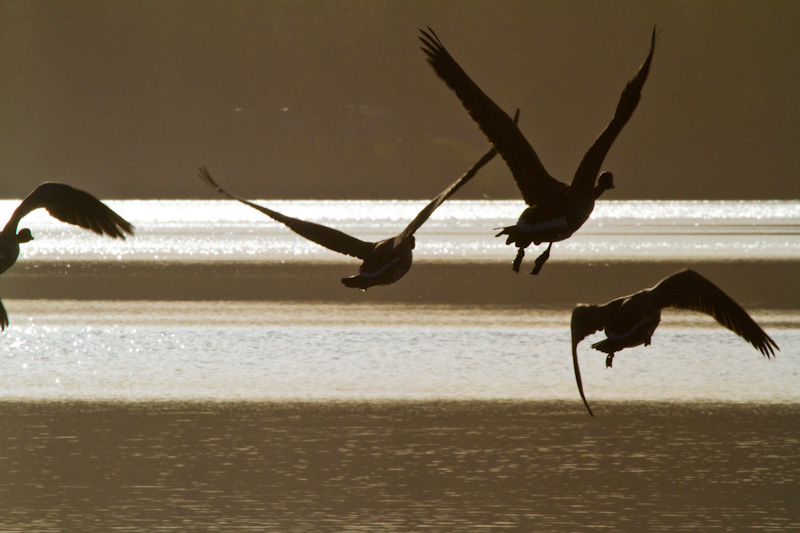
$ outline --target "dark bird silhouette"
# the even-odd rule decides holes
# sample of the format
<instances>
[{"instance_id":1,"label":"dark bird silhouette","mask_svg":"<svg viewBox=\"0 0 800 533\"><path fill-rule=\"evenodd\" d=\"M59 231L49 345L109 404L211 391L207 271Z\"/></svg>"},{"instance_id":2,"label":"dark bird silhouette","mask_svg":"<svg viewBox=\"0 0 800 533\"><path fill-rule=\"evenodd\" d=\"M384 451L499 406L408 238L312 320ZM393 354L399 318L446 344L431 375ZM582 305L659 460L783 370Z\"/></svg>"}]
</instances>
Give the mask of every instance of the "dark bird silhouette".
<instances>
[{"instance_id":1,"label":"dark bird silhouette","mask_svg":"<svg viewBox=\"0 0 800 533\"><path fill-rule=\"evenodd\" d=\"M299 235L335 252L355 257L362 260L358 275L341 279L342 283L348 287L364 290L377 285L387 285L396 282L408 272L412 263L412 251L415 246L414 234L443 202L474 177L477 172L497 154L493 148L485 154L464 174L427 204L403 231L397 235L378 242L363 241L333 228L287 216L234 195L226 191L216 183L204 166L200 168L199 177L228 198L241 202L263 213L286 226Z\"/></svg>"},{"instance_id":2,"label":"dark bird silhouette","mask_svg":"<svg viewBox=\"0 0 800 533\"><path fill-rule=\"evenodd\" d=\"M21 203L16 209L0 234L0 275L11 267L17 262L20 251L20 244L34 240L30 229L24 228L18 231L19 222L28 214L37 208L45 208L51 216L61 221L88 229L100 235L125 239L125 233L133 235L134 227L97 198L86 192L61 183L45 182L34 189ZM9 325L7 314L0 301L0 330Z\"/></svg>"},{"instance_id":3,"label":"dark bird silhouette","mask_svg":"<svg viewBox=\"0 0 800 533\"><path fill-rule=\"evenodd\" d=\"M642 88L648 75L654 49L656 33L654 27L649 53L635 76L623 90L613 118L586 153L569 185L556 180L545 170L536 153L511 118L479 88L451 56L432 29L421 31L422 49L435 72L456 94L470 115L507 164L528 208L524 210L515 225L503 228L496 236L507 235L506 244L513 244L518 247L518 253L513 263L513 271L518 272L527 246L549 242L545 252L536 260L532 275L538 274L550 254L552 243L566 239L581 227L593 211L595 200L606 190L614 188L613 176L609 171L598 175L602 163L612 144L633 113L640 99Z\"/></svg>"},{"instance_id":4,"label":"dark bird silhouette","mask_svg":"<svg viewBox=\"0 0 800 533\"><path fill-rule=\"evenodd\" d=\"M593 344L593 348L607 354L606 367L611 367L615 353L626 348L650 344L652 336L660 322L662 309L671 307L704 313L713 317L720 324L740 336L769 359L774 355L774 350L779 350L777 345L748 314L742 307L709 280L694 271L686 269L669 276L654 286L631 295L619 298L600 306L594 305L579 305L573 310L571 324L573 363L577 385L582 399L589 413L593 415L584 394L577 355L577 346L585 337L605 328L606 338Z\"/></svg>"}]
</instances>

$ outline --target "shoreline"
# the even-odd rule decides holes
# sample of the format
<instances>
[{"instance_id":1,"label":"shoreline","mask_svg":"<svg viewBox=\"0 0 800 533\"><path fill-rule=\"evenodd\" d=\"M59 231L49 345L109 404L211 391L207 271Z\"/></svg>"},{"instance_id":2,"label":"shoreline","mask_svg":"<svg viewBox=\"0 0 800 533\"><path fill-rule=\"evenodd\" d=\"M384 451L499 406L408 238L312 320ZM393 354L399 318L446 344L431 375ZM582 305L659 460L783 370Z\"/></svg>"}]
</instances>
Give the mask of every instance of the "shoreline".
<instances>
[{"instance_id":1,"label":"shoreline","mask_svg":"<svg viewBox=\"0 0 800 533\"><path fill-rule=\"evenodd\" d=\"M707 277L747 309L797 309L800 301L800 285L796 281L800 266L797 261L699 262L691 264L675 261L643 262L626 261L587 263L551 260L537 277L513 273L506 262L471 263L441 262L418 262L402 280L393 285L373 288L365 292L349 289L341 285L340 278L356 274L358 262L339 263L177 262L107 262L71 261L65 262L28 262L19 264L3 276L0 293L3 299L18 299L232 301L327 301L347 303L439 303L459 305L493 305L514 307L551 306L569 307L581 303L601 303L652 286L665 276L688 267Z\"/></svg>"}]
</instances>

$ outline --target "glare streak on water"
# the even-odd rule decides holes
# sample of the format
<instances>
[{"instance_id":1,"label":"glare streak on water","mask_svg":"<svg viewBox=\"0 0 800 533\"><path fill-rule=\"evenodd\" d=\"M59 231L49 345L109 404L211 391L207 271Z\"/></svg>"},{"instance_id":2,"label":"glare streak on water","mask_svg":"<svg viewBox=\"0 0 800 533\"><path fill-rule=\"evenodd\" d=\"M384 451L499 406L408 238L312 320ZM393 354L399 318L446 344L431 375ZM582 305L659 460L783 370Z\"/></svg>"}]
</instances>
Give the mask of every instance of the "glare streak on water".
<instances>
[{"instance_id":1,"label":"glare streak on water","mask_svg":"<svg viewBox=\"0 0 800 533\"><path fill-rule=\"evenodd\" d=\"M15 318L0 348L0 398L159 400L329 400L512 399L529 400L578 399L569 350L569 310L551 311L424 306L249 302L140 302L146 313L127 302L17 301L11 302ZM754 316L784 349L770 362L735 335L709 321L682 313L667 314L651 345L618 353L612 371L605 368L603 355L590 349L592 337L580 344L584 387L591 402L620 399L800 402L800 353L800 315L796 312L768 312ZM376 315L392 318L374 324Z\"/></svg>"},{"instance_id":2,"label":"glare streak on water","mask_svg":"<svg viewBox=\"0 0 800 533\"><path fill-rule=\"evenodd\" d=\"M281 306L275 303L195 302L76 302L7 300L12 326L3 333L0 398L292 399L463 398L575 399L569 350L569 310L555 314L515 309L460 309L434 306L360 309L333 305ZM580 346L586 392L590 399L710 399L726 401L800 401L797 316L792 315L773 324L762 323L783 349L775 361L766 361L741 339L712 322L696 330L697 317L685 323L664 319L652 346L623 352L608 371L588 339ZM39 210L24 220L37 239L24 247L20 261L89 260L102 264L109 261L349 261L301 238L256 211L231 200L176 200L172 201L116 201L108 203L137 226L136 237L124 241L102 238L58 222ZM758 259L800 260L800 201L714 202L600 201L591 220L573 238L554 247L553 259L731 260ZM454 201L445 203L419 232L416 260L509 261L510 251L490 228L512 223L524 206L519 201ZM414 201L263 201L281 212L333 226L365 239L379 239L399 232L426 202ZM1 201L0 210L12 210L17 202Z\"/></svg>"},{"instance_id":3,"label":"glare streak on water","mask_svg":"<svg viewBox=\"0 0 800 533\"><path fill-rule=\"evenodd\" d=\"M343 261L343 257L299 237L280 224L237 202L227 200L111 201L107 202L137 227L136 238L125 241L98 238L93 234L61 224L42 211L34 212L23 221L34 233L36 239L24 247L23 258L45 261L49 260L240 261ZM590 220L570 239L554 246L553 260L592 260L623 259L645 260L702 258L719 260L758 259L800 259L800 201L599 201ZM415 259L425 261L507 261L510 252L503 239L495 238L495 228L513 224L525 206L521 201L486 201L452 200L442 205L419 231ZM364 240L376 241L399 233L427 202L423 201L360 201L260 200L262 204L291 216L328 225ZM18 202L0 200L0 213L10 213Z\"/></svg>"}]
</instances>

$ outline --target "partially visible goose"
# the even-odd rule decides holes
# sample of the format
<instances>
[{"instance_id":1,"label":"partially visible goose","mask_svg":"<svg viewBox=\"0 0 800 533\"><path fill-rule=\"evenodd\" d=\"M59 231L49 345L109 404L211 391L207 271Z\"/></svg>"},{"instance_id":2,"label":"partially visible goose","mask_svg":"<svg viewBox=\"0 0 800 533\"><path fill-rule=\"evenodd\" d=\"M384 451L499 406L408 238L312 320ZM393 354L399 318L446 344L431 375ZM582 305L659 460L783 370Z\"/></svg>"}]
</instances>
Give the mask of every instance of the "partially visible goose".
<instances>
[{"instance_id":1,"label":"partially visible goose","mask_svg":"<svg viewBox=\"0 0 800 533\"><path fill-rule=\"evenodd\" d=\"M50 215L64 222L88 229L100 235L125 239L125 233L132 235L134 229L132 225L91 194L62 183L45 182L34 189L21 203L16 209L0 234L0 275L17 262L20 251L20 244L34 240L30 229L24 228L18 231L19 222L28 214L37 208L45 208ZM0 301L0 330L9 325L7 314Z\"/></svg>"},{"instance_id":2,"label":"partially visible goose","mask_svg":"<svg viewBox=\"0 0 800 533\"><path fill-rule=\"evenodd\" d=\"M612 144L633 113L639 101L642 88L647 78L654 49L656 32L654 27L648 55L635 76L623 90L614 116L583 158L570 185L558 181L545 170L536 153L511 118L478 87L452 57L433 31L429 27L427 32L421 30L422 49L436 73L456 94L472 118L506 162L528 207L521 215L516 225L503 228L496 236L507 235L506 244L514 244L519 249L512 266L514 271L519 272L525 248L531 244L549 243L545 252L536 260L532 275L538 274L550 254L552 243L566 239L579 229L592 213L595 201L604 191L614 187L612 173L604 172L598 176L602 163Z\"/></svg>"},{"instance_id":3,"label":"partially visible goose","mask_svg":"<svg viewBox=\"0 0 800 533\"><path fill-rule=\"evenodd\" d=\"M497 154L492 148L463 175L449 186L424 207L405 229L399 235L377 242L363 241L333 228L287 216L234 195L223 189L211 176L205 167L201 167L199 175L201 179L209 184L221 194L250 206L286 226L299 235L335 252L355 257L362 260L358 275L341 279L341 282L348 287L364 290L377 285L387 285L396 282L408 272L412 263L412 251L415 246L414 234L432 214L437 207L466 183L487 163Z\"/></svg>"},{"instance_id":4,"label":"partially visible goose","mask_svg":"<svg viewBox=\"0 0 800 533\"><path fill-rule=\"evenodd\" d=\"M710 315L720 324L740 336L769 359L774 355L774 350L779 350L777 345L748 314L742 307L709 280L694 271L686 269L669 276L654 286L631 295L616 299L601 306L593 305L579 305L573 311L571 323L573 365L577 384L581 397L589 413L593 415L584 394L577 355L577 344L587 336L605 328L606 338L593 344L592 348L607 354L606 366L611 367L615 353L626 348L650 344L652 336L660 321L662 309L670 307L700 312Z\"/></svg>"}]
</instances>

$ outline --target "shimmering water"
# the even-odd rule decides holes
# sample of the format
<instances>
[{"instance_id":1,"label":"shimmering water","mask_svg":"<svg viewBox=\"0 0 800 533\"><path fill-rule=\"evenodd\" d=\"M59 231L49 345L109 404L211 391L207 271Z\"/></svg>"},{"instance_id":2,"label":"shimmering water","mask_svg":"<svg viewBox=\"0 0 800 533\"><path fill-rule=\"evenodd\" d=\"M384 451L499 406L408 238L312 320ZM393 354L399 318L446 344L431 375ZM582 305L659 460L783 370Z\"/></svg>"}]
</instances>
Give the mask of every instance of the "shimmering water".
<instances>
[{"instance_id":1,"label":"shimmering water","mask_svg":"<svg viewBox=\"0 0 800 533\"><path fill-rule=\"evenodd\" d=\"M666 312L650 347L621 351L609 371L588 337L580 347L584 386L597 418L587 416L575 387L570 358L569 305L545 306L536 300L554 276L535 279L519 275L512 282L526 292L525 305L456 305L446 299L398 304L365 299L277 301L174 301L148 299L109 300L96 290L92 300L5 298L11 321L0 342L0 531L541 531L603 529L616 531L743 530L785 531L800 528L800 309L763 304L748 310L782 348L772 362L703 315ZM209 275L208 285L224 283L196 265L218 265L226 277L241 265L268 269L264 284L286 264L357 263L310 244L251 209L226 201L122 201L109 203L137 226L137 236L124 242L102 239L35 213L25 220L37 239L24 247L18 266L3 277L0 290L27 278L41 284L78 270L93 283L125 283L127 262L143 265L134 275L158 276L163 265L178 265L188 276ZM800 259L800 202L600 202L590 222L573 238L554 247L549 269L568 271L573 262L716 262L722 265L767 260L791 266ZM416 261L443 265L485 266L480 277L506 274L513 254L490 229L513 222L523 207L519 202L447 202L419 233ZM336 227L373 241L399 232L424 202L269 202L276 209ZM416 281L376 290L403 292L432 271L418 267L406 276ZM481 278L469 286L491 293L498 285ZM54 270L47 265L81 262L81 269ZM767 287L757 262L746 271ZM599 296L586 289L580 299L595 302ZM11 211L16 203L1 201L0 213Z\"/></svg>"},{"instance_id":2,"label":"shimmering water","mask_svg":"<svg viewBox=\"0 0 800 533\"><path fill-rule=\"evenodd\" d=\"M599 201L590 220L571 239L555 245L551 260L657 260L662 259L713 260L800 259L800 201ZM262 214L234 201L117 201L108 203L137 226L137 237L126 242L97 239L94 235L65 225L38 211L24 220L34 231L36 240L26 246L25 258L33 260L79 259L160 260L170 261L193 260L278 261L285 260L342 261L341 256L304 240ZM419 231L415 259L431 261L480 261L509 260L515 252L496 237L493 228L513 224L525 206L521 201L452 201L444 203ZM400 232L426 202L422 201L265 201L261 203L288 215L332 226L364 240L376 241ZM17 203L0 200L0 213L11 212Z\"/></svg>"},{"instance_id":3,"label":"shimmering water","mask_svg":"<svg viewBox=\"0 0 800 533\"><path fill-rule=\"evenodd\" d=\"M573 399L579 404L572 370L568 309L533 310L417 305L245 302L151 302L45 301L13 301L14 325L3 335L0 398L26 399L199 400L338 400L503 399L534 400ZM581 345L583 377L586 393L593 403L614 399L642 400L800 402L800 312L759 311L753 314L784 350L769 362L738 337L701 315L667 312L651 347L622 351L615 359L614 369L605 369L604 355L590 349L591 337Z\"/></svg>"},{"instance_id":4,"label":"shimmering water","mask_svg":"<svg viewBox=\"0 0 800 533\"><path fill-rule=\"evenodd\" d=\"M569 351L569 307L555 309L447 306L447 302L422 302L418 305L354 305L331 302L151 302L12 300L5 302L13 319L0 348L0 398L212 400L501 398L545 400L575 398ZM651 347L622 352L608 371L588 338L581 347L587 394L592 399L694 400L793 402L800 401L800 307L792 311L751 310L783 349L775 361L767 361L742 340L700 314L667 313ZM303 240L256 211L233 201L118 201L110 204L138 227L136 236L122 243L65 225L38 211L25 220L37 239L24 247L20 262L93 261L96 279L103 279L105 264L125 262L318 262L351 260ZM800 202L705 202L631 201L599 203L594 215L576 237L554 247L552 270L560 259L656 261L686 257L686 261L774 259L800 261ZM507 262L515 252L493 236L492 227L513 221L521 208L520 201L457 201L444 204L421 230L415 255L418 261ZM424 202L284 201L271 203L279 210L343 229L365 239L380 239L400 230ZM530 278L528 286L548 281ZM0 208L10 209L15 203L5 201ZM374 291L403 290L397 286Z\"/></svg>"}]
</instances>

